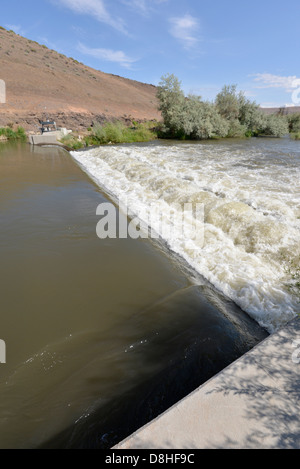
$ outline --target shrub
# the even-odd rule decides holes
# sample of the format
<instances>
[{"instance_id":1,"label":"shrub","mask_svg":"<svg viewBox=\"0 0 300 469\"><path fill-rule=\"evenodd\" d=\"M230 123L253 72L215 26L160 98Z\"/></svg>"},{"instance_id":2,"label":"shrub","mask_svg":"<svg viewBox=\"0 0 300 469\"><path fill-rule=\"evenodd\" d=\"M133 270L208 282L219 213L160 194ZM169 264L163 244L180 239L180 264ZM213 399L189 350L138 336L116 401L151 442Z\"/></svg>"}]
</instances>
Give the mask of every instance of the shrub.
<instances>
[{"instance_id":1,"label":"shrub","mask_svg":"<svg viewBox=\"0 0 300 469\"><path fill-rule=\"evenodd\" d=\"M220 93L217 95L215 103L218 111L222 117L228 120L233 121L238 120L240 111L239 97L237 94L237 85L225 85Z\"/></svg>"},{"instance_id":2,"label":"shrub","mask_svg":"<svg viewBox=\"0 0 300 469\"><path fill-rule=\"evenodd\" d=\"M25 131L24 128L23 128L19 126L17 129L16 135L18 139L25 140L27 139L27 136Z\"/></svg>"},{"instance_id":3,"label":"shrub","mask_svg":"<svg viewBox=\"0 0 300 469\"><path fill-rule=\"evenodd\" d=\"M164 121L164 125L159 134L159 136L184 139L186 138L195 139L205 139L226 136L228 132L228 125L226 121L217 111L214 105L210 103L202 101L200 96L189 95L186 99L180 87L180 83L174 75L166 75L160 82L157 95L160 102L159 110L161 110Z\"/></svg>"},{"instance_id":4,"label":"shrub","mask_svg":"<svg viewBox=\"0 0 300 469\"><path fill-rule=\"evenodd\" d=\"M135 127L127 127L121 122L118 121L113 123L106 123L105 125L101 125L98 123L94 124L93 130L90 127L90 135L85 136L82 140L74 134L70 134L62 138L61 142L67 146L75 150L82 148L85 146L92 146L113 143L129 143L150 141L157 137L156 133L150 129L151 125L153 128L153 122L149 123L139 124Z\"/></svg>"},{"instance_id":5,"label":"shrub","mask_svg":"<svg viewBox=\"0 0 300 469\"><path fill-rule=\"evenodd\" d=\"M59 141L65 145L74 150L76 150L80 149L84 147L84 143L76 136L73 134L69 134L65 136Z\"/></svg>"},{"instance_id":6,"label":"shrub","mask_svg":"<svg viewBox=\"0 0 300 469\"><path fill-rule=\"evenodd\" d=\"M162 114L164 124L158 135L162 137L200 139L223 137L248 137L262 134L272 136L280 137L288 133L288 122L285 116L277 115L265 116L257 104L246 99L242 92L237 92L236 85L224 86L221 92L217 95L215 103L209 103L201 100L199 96L191 95L185 97L178 80L174 75L165 75L159 84L157 95L159 102L159 109Z\"/></svg>"},{"instance_id":7,"label":"shrub","mask_svg":"<svg viewBox=\"0 0 300 469\"><path fill-rule=\"evenodd\" d=\"M300 130L299 132L293 133L291 133L291 138L295 140L300 140Z\"/></svg>"},{"instance_id":8,"label":"shrub","mask_svg":"<svg viewBox=\"0 0 300 469\"><path fill-rule=\"evenodd\" d=\"M252 133L249 129L248 130L246 125L241 124L239 120L237 119L229 121L229 129L227 135L227 137L236 138L242 138L246 136L252 135Z\"/></svg>"},{"instance_id":9,"label":"shrub","mask_svg":"<svg viewBox=\"0 0 300 469\"><path fill-rule=\"evenodd\" d=\"M286 118L278 115L272 114L271 115L265 116L265 122L262 128L260 133L264 135L277 137L281 137L289 133L289 131L288 122Z\"/></svg>"},{"instance_id":10,"label":"shrub","mask_svg":"<svg viewBox=\"0 0 300 469\"><path fill-rule=\"evenodd\" d=\"M103 126L99 124L95 124L92 132L91 137L88 137L93 144L123 143L143 142L152 140L156 138L156 134L149 129L149 124L138 124L134 127L126 127L123 123L119 122L113 123L108 123Z\"/></svg>"},{"instance_id":11,"label":"shrub","mask_svg":"<svg viewBox=\"0 0 300 469\"><path fill-rule=\"evenodd\" d=\"M300 113L294 113L296 114L291 114L287 116L289 128L290 133L291 132L296 133L300 132Z\"/></svg>"},{"instance_id":12,"label":"shrub","mask_svg":"<svg viewBox=\"0 0 300 469\"><path fill-rule=\"evenodd\" d=\"M239 122L247 128L245 135L248 136L255 136L259 134L260 129L264 127L265 120L265 116L259 107L260 106L256 103L246 99L244 95L239 95Z\"/></svg>"},{"instance_id":13,"label":"shrub","mask_svg":"<svg viewBox=\"0 0 300 469\"><path fill-rule=\"evenodd\" d=\"M258 135L263 127L264 129L265 117L258 104L247 99L242 92L237 92L237 86L233 85L229 86L227 84L217 96L215 103L218 110L221 115L229 121L229 131L228 136L233 137L246 137Z\"/></svg>"},{"instance_id":14,"label":"shrub","mask_svg":"<svg viewBox=\"0 0 300 469\"><path fill-rule=\"evenodd\" d=\"M173 75L167 75L163 76L158 88L157 96L160 102L159 109L161 111L164 122L165 130L166 134L169 132L175 136L182 133L182 114L184 111L185 98L180 86L181 84L177 78Z\"/></svg>"},{"instance_id":15,"label":"shrub","mask_svg":"<svg viewBox=\"0 0 300 469\"><path fill-rule=\"evenodd\" d=\"M15 131L10 127L6 127L4 128L0 128L0 136L2 135L6 137L7 139L12 140L20 139L21 140L26 140L27 138L25 131L22 127L18 127L17 131Z\"/></svg>"}]
</instances>

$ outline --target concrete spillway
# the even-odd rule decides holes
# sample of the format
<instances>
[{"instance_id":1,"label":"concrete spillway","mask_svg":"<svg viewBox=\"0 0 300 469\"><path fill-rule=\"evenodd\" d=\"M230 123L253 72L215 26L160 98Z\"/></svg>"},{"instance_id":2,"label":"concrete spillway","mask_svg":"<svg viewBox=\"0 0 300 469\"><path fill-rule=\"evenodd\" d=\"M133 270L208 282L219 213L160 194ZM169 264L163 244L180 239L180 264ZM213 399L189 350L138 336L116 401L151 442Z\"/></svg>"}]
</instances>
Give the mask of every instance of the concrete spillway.
<instances>
[{"instance_id":1,"label":"concrete spillway","mask_svg":"<svg viewBox=\"0 0 300 469\"><path fill-rule=\"evenodd\" d=\"M253 349L162 415L118 445L115 449L188 449L291 449L300 447L300 359L300 320L296 319L279 331L266 339Z\"/></svg>"}]
</instances>

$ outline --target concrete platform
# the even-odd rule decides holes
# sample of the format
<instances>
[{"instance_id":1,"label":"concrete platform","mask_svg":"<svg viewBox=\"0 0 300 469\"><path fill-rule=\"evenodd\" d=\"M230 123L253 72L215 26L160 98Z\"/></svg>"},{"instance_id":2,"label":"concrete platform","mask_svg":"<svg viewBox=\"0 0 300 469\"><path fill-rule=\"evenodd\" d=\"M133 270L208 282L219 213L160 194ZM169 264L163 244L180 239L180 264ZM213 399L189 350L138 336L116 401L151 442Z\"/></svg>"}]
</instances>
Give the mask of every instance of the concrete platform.
<instances>
[{"instance_id":1,"label":"concrete platform","mask_svg":"<svg viewBox=\"0 0 300 469\"><path fill-rule=\"evenodd\" d=\"M30 135L29 138L29 142L33 145L49 144L53 144L62 145L58 140L62 137L62 133L59 131L53 131L55 132L51 132L38 135Z\"/></svg>"},{"instance_id":2,"label":"concrete platform","mask_svg":"<svg viewBox=\"0 0 300 469\"><path fill-rule=\"evenodd\" d=\"M72 132L71 130L68 130L64 128L55 131L47 132L42 133L44 134L30 135L29 138L29 143L33 145L57 145L64 146L60 141L62 138Z\"/></svg>"},{"instance_id":3,"label":"concrete platform","mask_svg":"<svg viewBox=\"0 0 300 469\"><path fill-rule=\"evenodd\" d=\"M269 337L249 352L156 419L119 444L113 449L285 449L300 449L300 319L296 319L280 331Z\"/></svg>"}]
</instances>

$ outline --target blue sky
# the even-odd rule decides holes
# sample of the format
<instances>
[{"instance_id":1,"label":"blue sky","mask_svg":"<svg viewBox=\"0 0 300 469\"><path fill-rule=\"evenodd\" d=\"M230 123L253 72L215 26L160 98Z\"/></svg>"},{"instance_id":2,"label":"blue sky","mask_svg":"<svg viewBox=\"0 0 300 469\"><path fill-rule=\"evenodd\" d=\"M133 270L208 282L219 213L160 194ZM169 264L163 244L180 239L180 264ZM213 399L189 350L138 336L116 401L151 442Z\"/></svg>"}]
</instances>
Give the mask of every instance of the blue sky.
<instances>
[{"instance_id":1,"label":"blue sky","mask_svg":"<svg viewBox=\"0 0 300 469\"><path fill-rule=\"evenodd\" d=\"M300 65L299 56L300 34L300 0L253 0L248 2L240 0L217 0L213 2L197 0L25 0L9 0L1 4L0 25L74 58L98 70L157 85L164 74L173 73L181 80L184 91L197 94L211 101L224 84L236 84L248 97L265 106L283 105L300 104Z\"/></svg>"}]
</instances>

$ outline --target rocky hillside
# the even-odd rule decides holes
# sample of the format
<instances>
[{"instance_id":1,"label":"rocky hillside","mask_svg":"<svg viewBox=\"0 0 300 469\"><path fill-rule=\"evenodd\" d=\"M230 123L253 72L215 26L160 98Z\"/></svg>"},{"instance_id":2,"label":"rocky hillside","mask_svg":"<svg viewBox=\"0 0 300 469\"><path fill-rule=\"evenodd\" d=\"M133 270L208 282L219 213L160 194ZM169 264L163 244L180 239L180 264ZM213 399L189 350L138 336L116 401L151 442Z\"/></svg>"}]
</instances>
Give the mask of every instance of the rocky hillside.
<instances>
[{"instance_id":1,"label":"rocky hillside","mask_svg":"<svg viewBox=\"0 0 300 469\"><path fill-rule=\"evenodd\" d=\"M300 113L300 106L295 106L293 107L272 108L261 108L264 113L267 114L278 114L279 112L283 114L283 115L287 115L295 113Z\"/></svg>"},{"instance_id":2,"label":"rocky hillside","mask_svg":"<svg viewBox=\"0 0 300 469\"><path fill-rule=\"evenodd\" d=\"M5 126L9 123L22 125L28 130L38 129L38 120L47 114L51 119L55 119L58 125L78 130L88 127L94 121L101 121L116 118L142 120L160 119L160 115L157 109L156 90L154 86L97 71L75 60L19 35L0 27L0 78L6 82L7 96L6 104L0 104L0 126Z\"/></svg>"}]
</instances>

